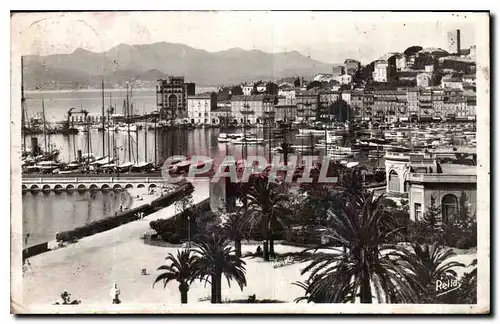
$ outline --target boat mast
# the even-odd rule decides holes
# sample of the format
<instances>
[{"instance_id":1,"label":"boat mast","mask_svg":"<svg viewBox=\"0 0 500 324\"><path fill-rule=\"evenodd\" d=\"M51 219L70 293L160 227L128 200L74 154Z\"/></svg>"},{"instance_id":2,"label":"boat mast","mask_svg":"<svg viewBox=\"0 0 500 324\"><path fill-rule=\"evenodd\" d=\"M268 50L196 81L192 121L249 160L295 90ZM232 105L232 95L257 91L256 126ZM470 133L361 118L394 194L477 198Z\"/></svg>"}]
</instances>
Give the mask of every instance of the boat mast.
<instances>
[{"instance_id":1,"label":"boat mast","mask_svg":"<svg viewBox=\"0 0 500 324\"><path fill-rule=\"evenodd\" d=\"M139 142L138 135L138 131L137 126L135 131L136 135L136 162L138 165L139 161L139 147L138 149Z\"/></svg>"},{"instance_id":2,"label":"boat mast","mask_svg":"<svg viewBox=\"0 0 500 324\"><path fill-rule=\"evenodd\" d=\"M103 157L106 155L105 148L105 119L104 96L104 83L103 79L101 79L102 101L102 127L103 135L102 139ZM109 152L108 153L109 155Z\"/></svg>"},{"instance_id":3,"label":"boat mast","mask_svg":"<svg viewBox=\"0 0 500 324\"><path fill-rule=\"evenodd\" d=\"M145 122L144 125L144 136L145 152L145 162L146 164L148 159L147 154L147 126ZM145 111L144 104L143 102L143 116L145 115Z\"/></svg>"},{"instance_id":4,"label":"boat mast","mask_svg":"<svg viewBox=\"0 0 500 324\"><path fill-rule=\"evenodd\" d=\"M130 132L130 122L129 115L130 117L129 104L129 86L127 83L126 105L126 115L127 129L128 147L129 163L131 160L131 151Z\"/></svg>"},{"instance_id":5,"label":"boat mast","mask_svg":"<svg viewBox=\"0 0 500 324\"><path fill-rule=\"evenodd\" d=\"M44 100L42 97L42 112L43 128L44 140L45 152L44 150L45 154L48 152L47 145L46 128L45 111L44 104Z\"/></svg>"},{"instance_id":6,"label":"boat mast","mask_svg":"<svg viewBox=\"0 0 500 324\"><path fill-rule=\"evenodd\" d=\"M242 158L243 160L246 159L247 142L246 134L247 116L249 106L245 96L244 103L244 113L245 111L244 119L243 132L244 134L243 139L244 143L243 144L244 146L242 152Z\"/></svg>"},{"instance_id":7,"label":"boat mast","mask_svg":"<svg viewBox=\"0 0 500 324\"><path fill-rule=\"evenodd\" d=\"M110 105L107 110L107 146L109 158L108 161L110 160L112 155L110 149L110 133L109 135L110 129L110 118L111 100L111 92L110 95Z\"/></svg>"},{"instance_id":8,"label":"boat mast","mask_svg":"<svg viewBox=\"0 0 500 324\"><path fill-rule=\"evenodd\" d=\"M21 128L23 138L22 151L24 154L26 151L26 125L25 127L26 119L25 121L26 113L25 103L24 88L24 67L23 69L24 58L25 57L21 56L21 109L22 117L21 115L22 123L22 130Z\"/></svg>"},{"instance_id":9,"label":"boat mast","mask_svg":"<svg viewBox=\"0 0 500 324\"><path fill-rule=\"evenodd\" d=\"M155 166L156 168L157 160L157 118L155 113L154 122L154 158ZM159 117L159 114L158 115Z\"/></svg>"}]
</instances>

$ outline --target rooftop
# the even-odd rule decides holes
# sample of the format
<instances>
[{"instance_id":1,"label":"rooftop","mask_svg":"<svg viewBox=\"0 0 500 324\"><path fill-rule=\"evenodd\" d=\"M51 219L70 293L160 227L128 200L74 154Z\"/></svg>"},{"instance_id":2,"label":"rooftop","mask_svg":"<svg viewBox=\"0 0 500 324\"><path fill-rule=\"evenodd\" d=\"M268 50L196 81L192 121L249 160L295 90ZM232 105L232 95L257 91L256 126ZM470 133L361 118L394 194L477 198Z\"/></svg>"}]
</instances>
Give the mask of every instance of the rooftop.
<instances>
[{"instance_id":1,"label":"rooftop","mask_svg":"<svg viewBox=\"0 0 500 324\"><path fill-rule=\"evenodd\" d=\"M476 175L477 173L477 168L476 166L472 166L459 164L440 164L442 172L442 174L449 175Z\"/></svg>"}]
</instances>

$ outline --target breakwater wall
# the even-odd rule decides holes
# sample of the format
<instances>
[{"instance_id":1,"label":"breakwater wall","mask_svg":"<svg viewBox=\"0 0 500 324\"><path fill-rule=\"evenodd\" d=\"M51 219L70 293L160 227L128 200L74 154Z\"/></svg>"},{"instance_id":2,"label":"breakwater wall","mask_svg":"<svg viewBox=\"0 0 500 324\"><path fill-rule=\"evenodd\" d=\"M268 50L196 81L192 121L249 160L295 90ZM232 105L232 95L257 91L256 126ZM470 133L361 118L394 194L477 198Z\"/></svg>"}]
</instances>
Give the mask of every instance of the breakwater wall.
<instances>
[{"instance_id":1,"label":"breakwater wall","mask_svg":"<svg viewBox=\"0 0 500 324\"><path fill-rule=\"evenodd\" d=\"M44 242L44 243L39 244L23 249L22 255L23 259L23 261L31 257L48 251L49 250L48 246L48 242Z\"/></svg>"},{"instance_id":2,"label":"breakwater wall","mask_svg":"<svg viewBox=\"0 0 500 324\"><path fill-rule=\"evenodd\" d=\"M152 201L151 203L142 205L132 209L124 211L113 216L98 220L72 230L61 232L56 234L56 240L60 242L73 242L78 239L112 229L119 226L138 219L141 216L146 216L160 209L171 205L180 199L190 194L194 191L194 187L190 182L186 182L167 194Z\"/></svg>"}]
</instances>

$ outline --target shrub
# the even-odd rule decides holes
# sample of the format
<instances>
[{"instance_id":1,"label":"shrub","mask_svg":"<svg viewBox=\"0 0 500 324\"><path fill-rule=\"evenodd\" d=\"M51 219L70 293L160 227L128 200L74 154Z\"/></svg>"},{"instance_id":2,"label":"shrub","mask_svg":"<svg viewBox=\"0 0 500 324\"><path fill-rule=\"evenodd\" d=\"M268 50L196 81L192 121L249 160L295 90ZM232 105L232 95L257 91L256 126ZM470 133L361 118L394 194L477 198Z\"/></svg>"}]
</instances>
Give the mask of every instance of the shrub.
<instances>
[{"instance_id":1,"label":"shrub","mask_svg":"<svg viewBox=\"0 0 500 324\"><path fill-rule=\"evenodd\" d=\"M445 226L445 229L443 235L443 240L445 244L449 246L454 247L461 249L468 249L477 246L477 227L476 223L473 223L469 226L464 226L458 222L451 222Z\"/></svg>"},{"instance_id":2,"label":"shrub","mask_svg":"<svg viewBox=\"0 0 500 324\"><path fill-rule=\"evenodd\" d=\"M170 243L174 244L178 244L182 243L180 241L180 235L176 233L175 233L170 236Z\"/></svg>"},{"instance_id":3,"label":"shrub","mask_svg":"<svg viewBox=\"0 0 500 324\"><path fill-rule=\"evenodd\" d=\"M175 225L172 219L158 219L158 220L150 222L150 227L154 230L155 230L157 234L161 234L169 232L175 232Z\"/></svg>"},{"instance_id":4,"label":"shrub","mask_svg":"<svg viewBox=\"0 0 500 324\"><path fill-rule=\"evenodd\" d=\"M165 242L170 242L173 235L174 234L170 232L167 232L160 234L161 239Z\"/></svg>"}]
</instances>

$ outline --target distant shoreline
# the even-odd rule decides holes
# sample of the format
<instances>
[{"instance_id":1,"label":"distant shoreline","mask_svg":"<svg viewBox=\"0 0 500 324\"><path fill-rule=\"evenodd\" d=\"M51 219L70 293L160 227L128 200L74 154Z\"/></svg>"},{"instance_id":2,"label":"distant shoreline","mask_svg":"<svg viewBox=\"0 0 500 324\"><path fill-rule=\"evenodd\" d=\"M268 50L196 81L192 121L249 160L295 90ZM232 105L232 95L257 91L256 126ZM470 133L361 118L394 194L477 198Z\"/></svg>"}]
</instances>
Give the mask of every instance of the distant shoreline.
<instances>
[{"instance_id":1,"label":"distant shoreline","mask_svg":"<svg viewBox=\"0 0 500 324\"><path fill-rule=\"evenodd\" d=\"M102 90L103 89L95 88L89 88L87 89L62 89L56 90L58 89L50 90L25 90L25 93L60 93L83 92L101 92ZM106 88L105 87L104 92L117 92L124 91L127 89L125 88ZM156 89L154 88L133 88L133 91L156 91ZM196 89L203 88L217 88L220 86L204 86L200 85L200 86L197 85Z\"/></svg>"}]
</instances>

